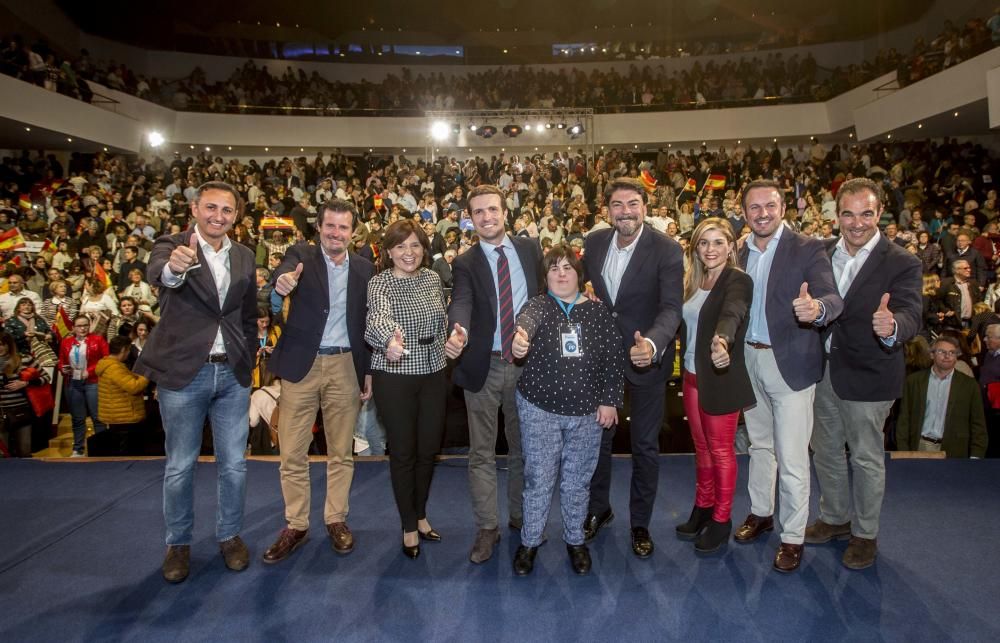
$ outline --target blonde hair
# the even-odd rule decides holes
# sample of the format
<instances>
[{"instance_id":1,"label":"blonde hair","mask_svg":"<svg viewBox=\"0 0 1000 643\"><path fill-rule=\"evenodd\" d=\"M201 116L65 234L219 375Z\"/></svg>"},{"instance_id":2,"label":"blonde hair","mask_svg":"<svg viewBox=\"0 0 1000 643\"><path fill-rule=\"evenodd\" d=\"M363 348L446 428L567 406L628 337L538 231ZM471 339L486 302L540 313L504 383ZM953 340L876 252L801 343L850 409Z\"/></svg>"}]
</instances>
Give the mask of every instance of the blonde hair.
<instances>
[{"instance_id":1,"label":"blonde hair","mask_svg":"<svg viewBox=\"0 0 1000 643\"><path fill-rule=\"evenodd\" d=\"M726 266L737 268L735 252L736 245L734 233L731 226L727 220L717 217L711 217L702 220L695 228L691 236L689 244L685 251L689 268L684 277L684 301L688 300L697 292L706 272L703 264L697 253L698 244L706 232L713 230L720 231L729 243L731 247L726 259Z\"/></svg>"}]
</instances>

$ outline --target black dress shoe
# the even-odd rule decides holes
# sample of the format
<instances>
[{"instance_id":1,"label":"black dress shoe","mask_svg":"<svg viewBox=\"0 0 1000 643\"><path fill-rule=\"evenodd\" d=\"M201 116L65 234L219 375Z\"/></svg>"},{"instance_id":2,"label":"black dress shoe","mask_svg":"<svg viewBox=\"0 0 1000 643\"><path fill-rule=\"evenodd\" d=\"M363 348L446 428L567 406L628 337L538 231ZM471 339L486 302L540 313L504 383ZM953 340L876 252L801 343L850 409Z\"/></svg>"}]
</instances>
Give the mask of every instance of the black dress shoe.
<instances>
[{"instance_id":1,"label":"black dress shoe","mask_svg":"<svg viewBox=\"0 0 1000 643\"><path fill-rule=\"evenodd\" d=\"M585 575L590 572L592 564L591 558L588 547L584 544L580 545L567 545L567 551L569 555L572 568L577 575Z\"/></svg>"},{"instance_id":2,"label":"black dress shoe","mask_svg":"<svg viewBox=\"0 0 1000 643\"><path fill-rule=\"evenodd\" d=\"M708 523L711 519L715 507L702 507L694 506L688 521L675 527L678 538L685 540L691 540L697 537L700 532Z\"/></svg>"},{"instance_id":3,"label":"black dress shoe","mask_svg":"<svg viewBox=\"0 0 1000 643\"><path fill-rule=\"evenodd\" d=\"M537 551L537 547L526 547L521 544L516 551L513 561L513 570L516 575L521 576L529 575L533 570L533 564Z\"/></svg>"},{"instance_id":4,"label":"black dress shoe","mask_svg":"<svg viewBox=\"0 0 1000 643\"><path fill-rule=\"evenodd\" d=\"M645 559L652 555L654 548L654 544L647 528L643 527L633 527L631 530L631 543L633 552L637 557Z\"/></svg>"},{"instance_id":5,"label":"black dress shoe","mask_svg":"<svg viewBox=\"0 0 1000 643\"><path fill-rule=\"evenodd\" d=\"M705 554L715 552L728 542L732 527L732 521L718 522L714 520L710 520L695 540L695 548L697 552Z\"/></svg>"},{"instance_id":6,"label":"black dress shoe","mask_svg":"<svg viewBox=\"0 0 1000 643\"><path fill-rule=\"evenodd\" d=\"M601 514L589 514L584 522L584 530L585 542L590 542L597 534L599 530L611 522L614 517L613 510L609 509Z\"/></svg>"},{"instance_id":7,"label":"black dress shoe","mask_svg":"<svg viewBox=\"0 0 1000 643\"><path fill-rule=\"evenodd\" d=\"M442 539L439 533L432 529L425 532L418 530L419 538L426 541L433 542L440 542Z\"/></svg>"},{"instance_id":8,"label":"black dress shoe","mask_svg":"<svg viewBox=\"0 0 1000 643\"><path fill-rule=\"evenodd\" d=\"M409 546L405 544L402 544L401 547L403 554L411 559L415 559L419 557L420 553L420 548L419 544L413 546Z\"/></svg>"}]
</instances>

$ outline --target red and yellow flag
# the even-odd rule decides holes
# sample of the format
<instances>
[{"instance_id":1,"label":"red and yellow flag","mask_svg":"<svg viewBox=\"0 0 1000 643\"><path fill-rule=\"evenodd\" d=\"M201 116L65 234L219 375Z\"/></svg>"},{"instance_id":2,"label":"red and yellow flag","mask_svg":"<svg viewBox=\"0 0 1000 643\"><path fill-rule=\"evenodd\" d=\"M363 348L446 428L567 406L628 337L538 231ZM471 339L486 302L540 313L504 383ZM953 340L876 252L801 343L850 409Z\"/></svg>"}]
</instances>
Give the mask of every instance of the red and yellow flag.
<instances>
[{"instance_id":1,"label":"red and yellow flag","mask_svg":"<svg viewBox=\"0 0 1000 643\"><path fill-rule=\"evenodd\" d=\"M112 284L109 276L104 269L100 263L95 263L94 270L93 274L94 278L102 282L106 286L104 287L110 288Z\"/></svg>"},{"instance_id":2,"label":"red and yellow flag","mask_svg":"<svg viewBox=\"0 0 1000 643\"><path fill-rule=\"evenodd\" d=\"M54 322L52 326L52 330L57 340L57 342L72 334L72 323L65 309L61 306L58 306Z\"/></svg>"},{"instance_id":3,"label":"red and yellow flag","mask_svg":"<svg viewBox=\"0 0 1000 643\"><path fill-rule=\"evenodd\" d=\"M726 178L724 175L716 174L711 174L706 180L704 187L706 189L720 190L725 188L726 182Z\"/></svg>"},{"instance_id":4,"label":"red and yellow flag","mask_svg":"<svg viewBox=\"0 0 1000 643\"><path fill-rule=\"evenodd\" d=\"M695 192L697 191L697 187L696 182L694 178L688 178L684 186L682 191L686 191Z\"/></svg>"},{"instance_id":5,"label":"red and yellow flag","mask_svg":"<svg viewBox=\"0 0 1000 643\"><path fill-rule=\"evenodd\" d=\"M25 240L17 227L14 227L0 235L0 251L7 251L25 247Z\"/></svg>"},{"instance_id":6,"label":"red and yellow flag","mask_svg":"<svg viewBox=\"0 0 1000 643\"><path fill-rule=\"evenodd\" d=\"M32 207L32 202L30 194L21 194L19 197L18 205L21 209L26 210L30 210Z\"/></svg>"}]
</instances>

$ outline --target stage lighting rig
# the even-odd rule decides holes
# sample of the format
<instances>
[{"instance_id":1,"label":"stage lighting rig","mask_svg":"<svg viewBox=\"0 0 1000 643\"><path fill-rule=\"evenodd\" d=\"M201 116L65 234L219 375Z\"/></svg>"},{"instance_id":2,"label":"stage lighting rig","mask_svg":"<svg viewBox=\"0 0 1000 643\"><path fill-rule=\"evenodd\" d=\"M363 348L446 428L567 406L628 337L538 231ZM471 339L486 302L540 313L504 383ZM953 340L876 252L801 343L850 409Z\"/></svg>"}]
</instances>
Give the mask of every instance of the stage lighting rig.
<instances>
[{"instance_id":1,"label":"stage lighting rig","mask_svg":"<svg viewBox=\"0 0 1000 643\"><path fill-rule=\"evenodd\" d=\"M521 134L523 130L522 126L512 123L510 123L503 128L503 133L511 138L515 138Z\"/></svg>"},{"instance_id":2,"label":"stage lighting rig","mask_svg":"<svg viewBox=\"0 0 1000 643\"><path fill-rule=\"evenodd\" d=\"M496 127L490 124L486 124L479 128L477 134L486 139L492 138L498 131Z\"/></svg>"}]
</instances>

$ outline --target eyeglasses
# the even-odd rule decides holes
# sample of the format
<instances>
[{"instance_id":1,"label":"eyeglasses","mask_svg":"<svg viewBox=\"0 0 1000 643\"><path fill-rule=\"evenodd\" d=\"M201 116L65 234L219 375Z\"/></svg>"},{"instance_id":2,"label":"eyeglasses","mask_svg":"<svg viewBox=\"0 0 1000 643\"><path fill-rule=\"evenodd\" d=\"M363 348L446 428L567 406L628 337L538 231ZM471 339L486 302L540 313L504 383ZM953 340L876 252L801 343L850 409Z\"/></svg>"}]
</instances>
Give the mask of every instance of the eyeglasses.
<instances>
[{"instance_id":1,"label":"eyeglasses","mask_svg":"<svg viewBox=\"0 0 1000 643\"><path fill-rule=\"evenodd\" d=\"M942 356L955 357L959 355L960 351L955 350L939 349L933 349L931 352Z\"/></svg>"}]
</instances>

